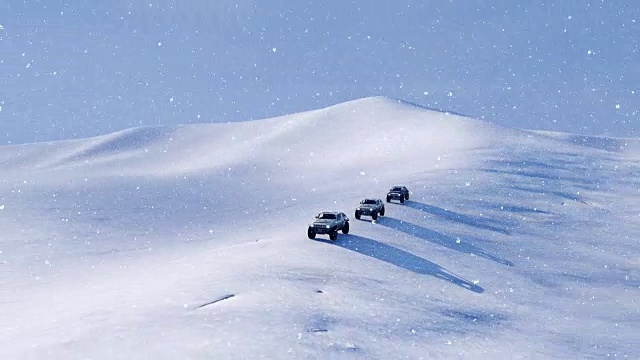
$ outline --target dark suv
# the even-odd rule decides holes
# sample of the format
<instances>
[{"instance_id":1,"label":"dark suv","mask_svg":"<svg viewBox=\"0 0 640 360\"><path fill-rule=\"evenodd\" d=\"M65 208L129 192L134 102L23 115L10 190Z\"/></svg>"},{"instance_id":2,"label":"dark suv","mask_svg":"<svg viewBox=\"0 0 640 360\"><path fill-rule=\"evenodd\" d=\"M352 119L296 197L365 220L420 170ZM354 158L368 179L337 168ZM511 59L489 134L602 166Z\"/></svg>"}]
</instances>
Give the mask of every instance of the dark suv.
<instances>
[{"instance_id":1,"label":"dark suv","mask_svg":"<svg viewBox=\"0 0 640 360\"><path fill-rule=\"evenodd\" d=\"M398 200L402 203L404 203L404 201L409 199L409 190L404 186L394 186L389 189L389 190L386 196L386 201L389 202L393 199Z\"/></svg>"},{"instance_id":2,"label":"dark suv","mask_svg":"<svg viewBox=\"0 0 640 360\"><path fill-rule=\"evenodd\" d=\"M359 220L362 215L371 216L373 220L377 220L378 215L384 216L385 210L384 203L379 199L366 198L360 202L359 206L355 209L355 218Z\"/></svg>"},{"instance_id":3,"label":"dark suv","mask_svg":"<svg viewBox=\"0 0 640 360\"><path fill-rule=\"evenodd\" d=\"M338 231L342 231L343 234L348 234L349 230L349 218L342 212L322 212L316 216L316 220L308 226L308 237L313 240L317 234L329 234L329 238L332 240L337 240Z\"/></svg>"}]
</instances>

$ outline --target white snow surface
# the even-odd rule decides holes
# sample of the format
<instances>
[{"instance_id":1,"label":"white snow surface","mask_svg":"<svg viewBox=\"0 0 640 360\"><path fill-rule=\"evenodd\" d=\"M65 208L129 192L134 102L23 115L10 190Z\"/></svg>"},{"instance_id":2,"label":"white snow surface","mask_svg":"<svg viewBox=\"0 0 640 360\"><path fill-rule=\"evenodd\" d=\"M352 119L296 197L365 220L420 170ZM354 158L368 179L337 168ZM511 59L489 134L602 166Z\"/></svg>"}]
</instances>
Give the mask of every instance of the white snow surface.
<instances>
[{"instance_id":1,"label":"white snow surface","mask_svg":"<svg viewBox=\"0 0 640 360\"><path fill-rule=\"evenodd\" d=\"M269 119L233 123L137 128L93 138L0 147L0 358L5 359L224 359L228 358L391 359L485 359L640 358L640 140L636 139L609 139L511 129L457 115L436 112L394 99L377 97L361 99L318 110ZM373 222L352 216L357 203L366 196L384 199L389 186L406 184L412 195L406 203L386 203L386 215ZM309 240L305 230L319 211L343 211L350 217L351 231L332 242L324 234Z\"/></svg>"}]
</instances>

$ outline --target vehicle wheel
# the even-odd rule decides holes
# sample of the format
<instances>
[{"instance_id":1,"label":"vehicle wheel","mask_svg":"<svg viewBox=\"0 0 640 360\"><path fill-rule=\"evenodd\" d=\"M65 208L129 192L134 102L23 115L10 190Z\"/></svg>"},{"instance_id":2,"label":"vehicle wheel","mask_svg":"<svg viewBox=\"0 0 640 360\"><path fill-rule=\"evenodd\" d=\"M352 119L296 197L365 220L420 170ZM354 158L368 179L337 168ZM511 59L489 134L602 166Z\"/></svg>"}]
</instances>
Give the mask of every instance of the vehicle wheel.
<instances>
[{"instance_id":1,"label":"vehicle wheel","mask_svg":"<svg viewBox=\"0 0 640 360\"><path fill-rule=\"evenodd\" d=\"M349 221L345 222L345 224L342 229L342 233L344 234L348 234L349 233L350 225L349 227L349 222L347 222Z\"/></svg>"},{"instance_id":2,"label":"vehicle wheel","mask_svg":"<svg viewBox=\"0 0 640 360\"><path fill-rule=\"evenodd\" d=\"M380 216L384 216L385 214L385 207L383 206L380 212Z\"/></svg>"},{"instance_id":3,"label":"vehicle wheel","mask_svg":"<svg viewBox=\"0 0 640 360\"><path fill-rule=\"evenodd\" d=\"M355 214L355 218L359 220L361 217L361 215L359 211L356 211Z\"/></svg>"},{"instance_id":4,"label":"vehicle wheel","mask_svg":"<svg viewBox=\"0 0 640 360\"><path fill-rule=\"evenodd\" d=\"M316 235L316 231L312 228L308 228L308 237L311 239L315 239Z\"/></svg>"},{"instance_id":5,"label":"vehicle wheel","mask_svg":"<svg viewBox=\"0 0 640 360\"><path fill-rule=\"evenodd\" d=\"M400 203L404 203L404 201L405 201L403 197L400 198Z\"/></svg>"},{"instance_id":6,"label":"vehicle wheel","mask_svg":"<svg viewBox=\"0 0 640 360\"><path fill-rule=\"evenodd\" d=\"M409 194L407 193L405 197L405 200L408 200L409 198Z\"/></svg>"},{"instance_id":7,"label":"vehicle wheel","mask_svg":"<svg viewBox=\"0 0 640 360\"><path fill-rule=\"evenodd\" d=\"M336 240L338 235L338 232L336 231L334 231L329 234L330 240Z\"/></svg>"},{"instance_id":8,"label":"vehicle wheel","mask_svg":"<svg viewBox=\"0 0 640 360\"><path fill-rule=\"evenodd\" d=\"M386 202L388 202L389 204L390 200L390 196L387 196L386 198Z\"/></svg>"},{"instance_id":9,"label":"vehicle wheel","mask_svg":"<svg viewBox=\"0 0 640 360\"><path fill-rule=\"evenodd\" d=\"M372 215L372 218L374 221L377 220L378 216L378 214L374 212Z\"/></svg>"}]
</instances>

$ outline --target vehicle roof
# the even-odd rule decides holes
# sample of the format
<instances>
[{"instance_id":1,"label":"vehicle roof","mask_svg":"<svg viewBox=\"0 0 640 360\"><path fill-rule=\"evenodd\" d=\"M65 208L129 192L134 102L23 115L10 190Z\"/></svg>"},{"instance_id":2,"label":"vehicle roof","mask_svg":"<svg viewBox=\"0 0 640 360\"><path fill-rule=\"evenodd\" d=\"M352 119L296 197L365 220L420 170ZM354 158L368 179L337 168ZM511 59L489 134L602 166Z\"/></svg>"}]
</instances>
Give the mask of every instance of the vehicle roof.
<instances>
[{"instance_id":1,"label":"vehicle roof","mask_svg":"<svg viewBox=\"0 0 640 360\"><path fill-rule=\"evenodd\" d=\"M322 212L318 213L320 214L339 214L342 212L334 211L324 211Z\"/></svg>"}]
</instances>

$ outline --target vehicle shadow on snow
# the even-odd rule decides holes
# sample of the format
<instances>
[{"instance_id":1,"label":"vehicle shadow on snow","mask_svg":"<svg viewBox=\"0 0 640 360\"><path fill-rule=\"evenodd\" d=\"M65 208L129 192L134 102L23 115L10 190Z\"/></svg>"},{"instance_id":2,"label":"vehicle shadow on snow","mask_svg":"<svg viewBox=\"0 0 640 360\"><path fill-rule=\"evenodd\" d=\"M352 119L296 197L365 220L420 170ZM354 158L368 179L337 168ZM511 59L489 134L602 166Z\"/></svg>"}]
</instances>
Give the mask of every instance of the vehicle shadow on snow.
<instances>
[{"instance_id":1,"label":"vehicle shadow on snow","mask_svg":"<svg viewBox=\"0 0 640 360\"><path fill-rule=\"evenodd\" d=\"M509 231L499 226L490 223L495 223L495 221L486 218L475 216L466 215L419 202L407 200L409 201L405 201L405 206L444 218L450 221L458 222L478 228L498 232L506 235L510 235Z\"/></svg>"},{"instance_id":2,"label":"vehicle shadow on snow","mask_svg":"<svg viewBox=\"0 0 640 360\"><path fill-rule=\"evenodd\" d=\"M476 255L507 266L515 266L511 261L494 256L485 252L485 251L470 243L459 241L452 237L409 222L390 217L382 217L378 219L377 224L402 232L451 249L460 252Z\"/></svg>"},{"instance_id":3,"label":"vehicle shadow on snow","mask_svg":"<svg viewBox=\"0 0 640 360\"><path fill-rule=\"evenodd\" d=\"M350 234L340 234L337 240L333 243L337 246L380 260L418 274L429 275L434 276L459 286L477 293L484 293L483 288L448 271L439 265L408 252L387 244L372 239Z\"/></svg>"}]
</instances>

